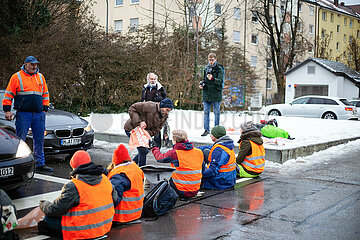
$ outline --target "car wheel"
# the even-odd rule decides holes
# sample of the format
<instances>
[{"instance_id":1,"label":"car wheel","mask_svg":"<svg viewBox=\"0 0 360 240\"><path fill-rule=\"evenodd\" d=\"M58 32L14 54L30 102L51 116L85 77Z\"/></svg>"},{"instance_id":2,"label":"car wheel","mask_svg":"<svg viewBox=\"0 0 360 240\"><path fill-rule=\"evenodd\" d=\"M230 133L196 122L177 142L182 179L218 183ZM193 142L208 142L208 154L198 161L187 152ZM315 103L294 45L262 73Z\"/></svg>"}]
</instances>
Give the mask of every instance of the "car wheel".
<instances>
[{"instance_id":1,"label":"car wheel","mask_svg":"<svg viewBox=\"0 0 360 240\"><path fill-rule=\"evenodd\" d=\"M330 112L325 112L327 113L323 114L322 118L325 119L332 119L336 120L337 118L337 117L334 113Z\"/></svg>"},{"instance_id":2,"label":"car wheel","mask_svg":"<svg viewBox=\"0 0 360 240\"><path fill-rule=\"evenodd\" d=\"M281 116L281 114L279 110L273 109L274 110L270 110L268 114L268 115L273 116Z\"/></svg>"}]
</instances>

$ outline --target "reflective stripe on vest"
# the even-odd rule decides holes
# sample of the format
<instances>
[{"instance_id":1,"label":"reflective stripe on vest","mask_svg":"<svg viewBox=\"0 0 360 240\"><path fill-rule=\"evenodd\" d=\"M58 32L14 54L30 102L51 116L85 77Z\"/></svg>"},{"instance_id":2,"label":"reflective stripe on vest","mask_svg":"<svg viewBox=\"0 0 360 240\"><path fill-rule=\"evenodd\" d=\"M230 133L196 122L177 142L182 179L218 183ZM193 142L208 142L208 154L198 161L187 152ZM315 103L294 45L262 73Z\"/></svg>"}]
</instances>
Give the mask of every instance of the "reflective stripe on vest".
<instances>
[{"instance_id":1,"label":"reflective stripe on vest","mask_svg":"<svg viewBox=\"0 0 360 240\"><path fill-rule=\"evenodd\" d=\"M219 147L225 151L229 156L229 160L228 160L227 164L221 166L219 172L230 172L235 170L236 168L236 159L234 150L230 150L230 149L220 144L216 144L211 148L208 159L211 165L211 156L213 151L218 147Z\"/></svg>"},{"instance_id":2,"label":"reflective stripe on vest","mask_svg":"<svg viewBox=\"0 0 360 240\"><path fill-rule=\"evenodd\" d=\"M194 148L190 150L176 150L177 155L179 163L179 167L175 167L176 169L172 175L172 179L177 189L180 191L190 192L197 191L200 189L202 174L203 154L201 150L197 148ZM173 167L175 166L172 164L170 165Z\"/></svg>"},{"instance_id":3,"label":"reflective stripe on vest","mask_svg":"<svg viewBox=\"0 0 360 240\"><path fill-rule=\"evenodd\" d=\"M24 89L23 82L20 72L17 72L17 74L19 81L20 85L20 89L21 91L16 94L21 95L27 95L34 94L42 96L44 94L43 91L44 86L43 82L43 77L41 73L38 73L39 77L40 77L41 85L41 92L33 91L26 91L25 93ZM34 76L36 79L36 74ZM48 92L47 93L48 95Z\"/></svg>"},{"instance_id":4,"label":"reflective stripe on vest","mask_svg":"<svg viewBox=\"0 0 360 240\"><path fill-rule=\"evenodd\" d=\"M131 189L123 193L123 197L121 202L116 206L115 211L115 215L113 221L125 223L123 222L129 222L140 218L142 213L144 195L144 191L143 184L144 175L142 171L134 161L129 163L121 164L112 169L108 175L108 178L111 179L115 175L123 173L127 176L131 183Z\"/></svg>"},{"instance_id":5,"label":"reflective stripe on vest","mask_svg":"<svg viewBox=\"0 0 360 240\"><path fill-rule=\"evenodd\" d=\"M241 163L244 168L249 171L260 174L261 173L263 172L265 164L265 150L263 146L264 145L259 145L250 140L249 141L251 145L252 154L248 156L247 155L242 163ZM240 141L239 147L241 146L241 142Z\"/></svg>"},{"instance_id":6,"label":"reflective stripe on vest","mask_svg":"<svg viewBox=\"0 0 360 240\"><path fill-rule=\"evenodd\" d=\"M24 92L24 90L22 78L20 72L17 72L18 80L19 78L20 88L21 92Z\"/></svg>"},{"instance_id":7,"label":"reflective stripe on vest","mask_svg":"<svg viewBox=\"0 0 360 240\"><path fill-rule=\"evenodd\" d=\"M62 229L63 239L86 239L100 237L110 231L114 214L114 209L112 195L113 188L110 182L105 175L102 175L102 179L100 183L96 185L90 185L78 179L72 179L72 181L76 187L79 194L80 202L78 206L72 208L63 216L61 221Z\"/></svg>"}]
</instances>

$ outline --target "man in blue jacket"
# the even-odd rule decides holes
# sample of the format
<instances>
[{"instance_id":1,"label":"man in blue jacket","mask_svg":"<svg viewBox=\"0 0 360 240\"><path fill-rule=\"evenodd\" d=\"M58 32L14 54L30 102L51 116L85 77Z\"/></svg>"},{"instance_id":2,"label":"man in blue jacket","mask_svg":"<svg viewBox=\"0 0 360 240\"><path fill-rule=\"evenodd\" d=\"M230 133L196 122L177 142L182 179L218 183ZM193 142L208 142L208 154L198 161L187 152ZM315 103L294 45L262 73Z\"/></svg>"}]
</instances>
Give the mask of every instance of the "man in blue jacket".
<instances>
[{"instance_id":1,"label":"man in blue jacket","mask_svg":"<svg viewBox=\"0 0 360 240\"><path fill-rule=\"evenodd\" d=\"M211 138L214 143L213 145L208 145L199 147L204 153L209 152L208 160L209 162L207 169L203 173L203 188L220 190L232 188L236 182L236 159L234 150L234 142L230 137L226 135L226 131L224 127L219 125L214 127L211 131Z\"/></svg>"}]
</instances>

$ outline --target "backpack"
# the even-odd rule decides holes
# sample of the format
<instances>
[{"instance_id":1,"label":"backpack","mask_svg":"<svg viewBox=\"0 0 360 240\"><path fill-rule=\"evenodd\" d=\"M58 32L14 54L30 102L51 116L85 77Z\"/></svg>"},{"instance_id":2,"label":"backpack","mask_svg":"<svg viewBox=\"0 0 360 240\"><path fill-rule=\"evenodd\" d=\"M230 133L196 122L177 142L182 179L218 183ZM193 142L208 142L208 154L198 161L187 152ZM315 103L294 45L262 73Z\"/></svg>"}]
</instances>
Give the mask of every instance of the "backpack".
<instances>
[{"instance_id":1,"label":"backpack","mask_svg":"<svg viewBox=\"0 0 360 240\"><path fill-rule=\"evenodd\" d=\"M164 180L155 185L146 195L144 198L144 201L142 213L142 217L157 217L165 214L175 205L178 198L178 195L173 188L172 188L167 180Z\"/></svg>"}]
</instances>

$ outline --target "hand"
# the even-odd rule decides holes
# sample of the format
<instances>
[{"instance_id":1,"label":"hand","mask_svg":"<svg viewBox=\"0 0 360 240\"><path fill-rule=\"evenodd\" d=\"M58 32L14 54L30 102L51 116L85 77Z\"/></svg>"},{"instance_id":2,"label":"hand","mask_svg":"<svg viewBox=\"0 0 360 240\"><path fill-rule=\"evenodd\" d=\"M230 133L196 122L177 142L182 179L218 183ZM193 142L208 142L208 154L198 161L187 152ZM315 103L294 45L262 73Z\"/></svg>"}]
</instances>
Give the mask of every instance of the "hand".
<instances>
[{"instance_id":1,"label":"hand","mask_svg":"<svg viewBox=\"0 0 360 240\"><path fill-rule=\"evenodd\" d=\"M155 147L157 147L157 145L155 141L151 140L149 140L149 148L150 150L154 148Z\"/></svg>"},{"instance_id":2,"label":"hand","mask_svg":"<svg viewBox=\"0 0 360 240\"><path fill-rule=\"evenodd\" d=\"M139 123L139 127L143 129L146 129L147 125L146 122L143 121Z\"/></svg>"},{"instance_id":3,"label":"hand","mask_svg":"<svg viewBox=\"0 0 360 240\"><path fill-rule=\"evenodd\" d=\"M211 81L213 80L213 78L212 74L207 74L207 78Z\"/></svg>"},{"instance_id":4,"label":"hand","mask_svg":"<svg viewBox=\"0 0 360 240\"><path fill-rule=\"evenodd\" d=\"M14 115L9 111L7 112L5 112L5 119L9 121L13 120L14 119Z\"/></svg>"},{"instance_id":5,"label":"hand","mask_svg":"<svg viewBox=\"0 0 360 240\"><path fill-rule=\"evenodd\" d=\"M202 89L203 89L203 85L199 85L199 88Z\"/></svg>"}]
</instances>

